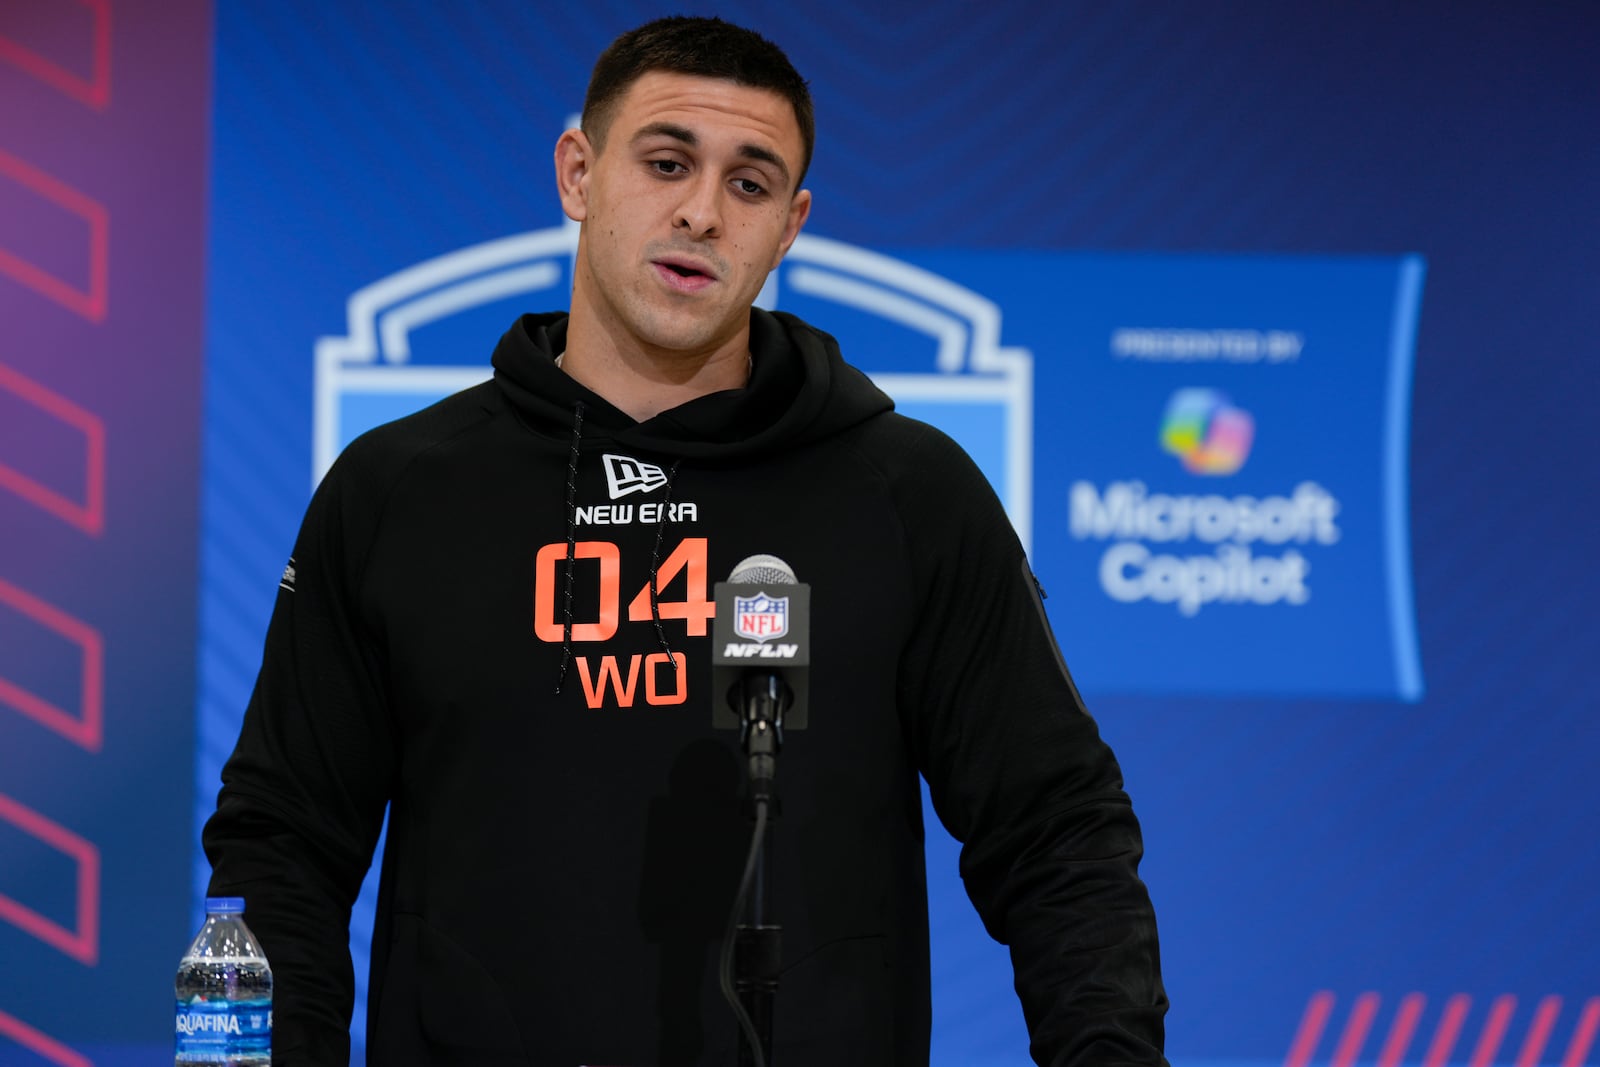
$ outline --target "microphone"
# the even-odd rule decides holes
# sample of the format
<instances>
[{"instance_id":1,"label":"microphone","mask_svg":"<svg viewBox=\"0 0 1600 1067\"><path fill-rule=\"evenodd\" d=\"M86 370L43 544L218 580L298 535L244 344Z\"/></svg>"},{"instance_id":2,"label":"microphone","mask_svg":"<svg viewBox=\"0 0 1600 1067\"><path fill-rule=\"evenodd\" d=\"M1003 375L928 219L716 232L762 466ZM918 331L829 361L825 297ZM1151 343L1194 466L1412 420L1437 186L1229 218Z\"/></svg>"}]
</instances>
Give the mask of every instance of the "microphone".
<instances>
[{"instance_id":1,"label":"microphone","mask_svg":"<svg viewBox=\"0 0 1600 1067\"><path fill-rule=\"evenodd\" d=\"M809 586L799 583L790 565L773 555L754 555L736 564L727 582L715 583L713 638L713 727L739 729L741 749L747 760L749 809L756 827L730 915L720 958L719 977L722 992L737 1016L751 1053L747 1059L742 1048L739 1063L767 1064L772 1050L773 1003L781 970L781 928L768 912L768 858L765 844L768 822L780 809L775 777L784 728L797 729L805 727L809 657Z\"/></svg>"},{"instance_id":2,"label":"microphone","mask_svg":"<svg viewBox=\"0 0 1600 1067\"><path fill-rule=\"evenodd\" d=\"M810 586L798 581L792 568L779 557L759 553L736 563L727 582L716 582L713 633L713 728L749 731L753 722L770 721L780 745L783 731L803 729L807 726L810 596Z\"/></svg>"}]
</instances>

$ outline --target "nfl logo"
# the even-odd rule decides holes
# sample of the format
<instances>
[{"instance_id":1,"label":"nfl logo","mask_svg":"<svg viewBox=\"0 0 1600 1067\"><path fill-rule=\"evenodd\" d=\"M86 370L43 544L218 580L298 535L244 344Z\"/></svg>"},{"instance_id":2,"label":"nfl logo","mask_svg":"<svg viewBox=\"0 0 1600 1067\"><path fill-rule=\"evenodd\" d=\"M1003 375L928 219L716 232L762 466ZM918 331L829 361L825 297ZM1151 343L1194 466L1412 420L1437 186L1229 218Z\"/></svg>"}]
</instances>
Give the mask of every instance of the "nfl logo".
<instances>
[{"instance_id":1,"label":"nfl logo","mask_svg":"<svg viewBox=\"0 0 1600 1067\"><path fill-rule=\"evenodd\" d=\"M773 598L763 592L752 598L735 597L735 620L734 631L737 636L760 642L782 637L788 632L789 597Z\"/></svg>"}]
</instances>

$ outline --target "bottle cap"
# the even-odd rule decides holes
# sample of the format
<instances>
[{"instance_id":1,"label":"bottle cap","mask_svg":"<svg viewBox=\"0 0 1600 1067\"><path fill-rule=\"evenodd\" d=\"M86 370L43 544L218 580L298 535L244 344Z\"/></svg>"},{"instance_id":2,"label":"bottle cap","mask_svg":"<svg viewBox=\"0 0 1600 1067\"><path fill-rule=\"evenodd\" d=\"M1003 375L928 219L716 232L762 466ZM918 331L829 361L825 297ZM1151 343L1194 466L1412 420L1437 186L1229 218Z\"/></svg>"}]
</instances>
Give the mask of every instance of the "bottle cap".
<instances>
[{"instance_id":1,"label":"bottle cap","mask_svg":"<svg viewBox=\"0 0 1600 1067\"><path fill-rule=\"evenodd\" d=\"M206 897L205 902L205 909L208 914L240 914L244 912L245 906L244 897Z\"/></svg>"}]
</instances>

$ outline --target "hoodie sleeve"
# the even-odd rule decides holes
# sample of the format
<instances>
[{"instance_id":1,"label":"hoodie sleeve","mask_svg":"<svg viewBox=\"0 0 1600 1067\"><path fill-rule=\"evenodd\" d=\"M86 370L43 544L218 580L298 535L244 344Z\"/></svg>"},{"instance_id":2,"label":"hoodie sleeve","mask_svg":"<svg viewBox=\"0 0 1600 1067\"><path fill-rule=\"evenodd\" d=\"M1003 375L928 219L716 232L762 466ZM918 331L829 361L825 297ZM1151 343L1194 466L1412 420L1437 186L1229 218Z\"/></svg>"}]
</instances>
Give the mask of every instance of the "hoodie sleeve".
<instances>
[{"instance_id":1,"label":"hoodie sleeve","mask_svg":"<svg viewBox=\"0 0 1600 1067\"><path fill-rule=\"evenodd\" d=\"M274 974L274 1063L345 1067L349 1058L349 1026L354 994L348 935L350 910L370 863L388 798L395 752L377 647L359 609L360 573L375 525L376 504L352 487L372 484L371 471L353 472L352 447L321 485L308 509L269 624L260 674L246 711L238 744L224 768L217 810L203 829L203 845L213 868L209 893L245 897L247 922L261 943Z\"/></svg>"},{"instance_id":2,"label":"hoodie sleeve","mask_svg":"<svg viewBox=\"0 0 1600 1067\"><path fill-rule=\"evenodd\" d=\"M929 428L910 450L897 495L906 526L920 621L905 651L899 697L910 737L940 819L962 846L960 868L967 892L991 935L1009 948L1034 1060L1043 1067L1163 1064L1165 994L1161 983L1154 913L1137 871L1142 854L1141 834L1115 759L1081 701L1050 630L1038 587L1011 526L987 481L957 444Z\"/></svg>"}]
</instances>

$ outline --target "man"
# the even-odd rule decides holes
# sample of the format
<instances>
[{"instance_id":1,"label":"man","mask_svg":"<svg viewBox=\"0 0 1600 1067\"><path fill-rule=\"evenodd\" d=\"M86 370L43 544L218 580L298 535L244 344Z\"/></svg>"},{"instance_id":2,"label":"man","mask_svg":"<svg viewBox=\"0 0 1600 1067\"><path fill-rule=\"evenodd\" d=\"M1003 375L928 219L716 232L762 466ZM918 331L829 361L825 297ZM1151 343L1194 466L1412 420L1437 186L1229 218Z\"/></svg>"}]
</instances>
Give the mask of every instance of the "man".
<instances>
[{"instance_id":1,"label":"man","mask_svg":"<svg viewBox=\"0 0 1600 1067\"><path fill-rule=\"evenodd\" d=\"M581 226L570 314L524 315L498 343L494 379L354 442L312 499L269 630L263 668L204 843L215 868L211 892L242 895L275 974L275 1063L344 1064L352 998L347 918L390 805L372 968L368 1037L371 1064L733 1064L738 1031L716 988L716 955L748 842L735 735L711 730L710 584L747 555L782 557L812 587L811 725L782 754L782 811L772 843L772 907L785 929L774 1060L787 1065L926 1065L929 1039L928 942L918 772L926 775L941 819L964 844L961 873L990 933L1007 944L1039 1064L1161 1063L1163 1009L1153 914L1136 872L1141 839L1115 763L1069 681L1017 539L983 477L951 441L899 415L823 334L792 317L751 310L753 300L808 218L812 112L805 84L775 45L719 20L669 18L620 37L597 62L580 128L561 135L554 156L562 206Z\"/></svg>"}]
</instances>

